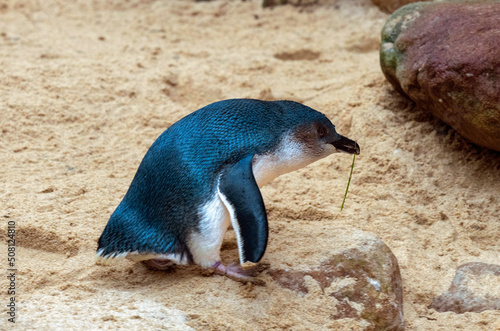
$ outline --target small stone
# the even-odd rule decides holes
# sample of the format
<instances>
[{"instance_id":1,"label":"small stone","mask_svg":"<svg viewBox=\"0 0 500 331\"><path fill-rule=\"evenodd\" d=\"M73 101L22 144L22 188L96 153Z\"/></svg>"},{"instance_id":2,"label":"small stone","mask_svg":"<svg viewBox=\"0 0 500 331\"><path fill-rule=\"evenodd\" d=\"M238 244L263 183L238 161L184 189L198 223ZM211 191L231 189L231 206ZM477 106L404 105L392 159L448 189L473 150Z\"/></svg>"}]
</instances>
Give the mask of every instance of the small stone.
<instances>
[{"instance_id":1,"label":"small stone","mask_svg":"<svg viewBox=\"0 0 500 331\"><path fill-rule=\"evenodd\" d=\"M382 31L382 39L380 49L380 59L382 70L389 81L398 91L412 99L419 107L428 111L448 124L473 143L495 150L500 152L500 35L497 30L500 20L500 7L498 1L482 2L458 2L420 2L402 7L389 17Z\"/></svg>"},{"instance_id":2,"label":"small stone","mask_svg":"<svg viewBox=\"0 0 500 331\"><path fill-rule=\"evenodd\" d=\"M350 231L340 229L330 233L327 237L317 236L315 248L331 246L331 250L323 253L320 264L313 264L319 257L311 258L314 253L302 254L302 259L295 259L299 264L288 268L272 269L268 271L275 282L286 288L297 292L307 300L323 296L333 299L330 301L331 320L339 320L348 318L370 326L366 329L381 330L404 330L402 281L397 260L387 245L372 233L361 231ZM295 260L292 255L287 264Z\"/></svg>"},{"instance_id":3,"label":"small stone","mask_svg":"<svg viewBox=\"0 0 500 331\"><path fill-rule=\"evenodd\" d=\"M460 314L468 312L481 312L487 310L500 310L500 265L489 264L478 262L473 262L459 266L451 285L447 291L441 295L434 298L432 304L428 307L440 312L444 312L451 311Z\"/></svg>"}]
</instances>

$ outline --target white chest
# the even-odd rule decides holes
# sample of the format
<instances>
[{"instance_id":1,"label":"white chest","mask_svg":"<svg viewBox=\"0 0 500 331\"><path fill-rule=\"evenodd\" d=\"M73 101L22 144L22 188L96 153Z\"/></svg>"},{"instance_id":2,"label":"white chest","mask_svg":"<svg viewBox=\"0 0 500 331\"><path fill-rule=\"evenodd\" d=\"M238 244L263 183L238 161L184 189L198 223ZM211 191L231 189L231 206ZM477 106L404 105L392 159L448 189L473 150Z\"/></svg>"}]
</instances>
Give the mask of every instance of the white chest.
<instances>
[{"instance_id":1,"label":"white chest","mask_svg":"<svg viewBox=\"0 0 500 331\"><path fill-rule=\"evenodd\" d=\"M272 153L254 156L252 170L257 183L260 188L266 185L278 176L300 169L315 161L315 159L305 151L304 147L299 143L290 139L284 139L277 149Z\"/></svg>"}]
</instances>

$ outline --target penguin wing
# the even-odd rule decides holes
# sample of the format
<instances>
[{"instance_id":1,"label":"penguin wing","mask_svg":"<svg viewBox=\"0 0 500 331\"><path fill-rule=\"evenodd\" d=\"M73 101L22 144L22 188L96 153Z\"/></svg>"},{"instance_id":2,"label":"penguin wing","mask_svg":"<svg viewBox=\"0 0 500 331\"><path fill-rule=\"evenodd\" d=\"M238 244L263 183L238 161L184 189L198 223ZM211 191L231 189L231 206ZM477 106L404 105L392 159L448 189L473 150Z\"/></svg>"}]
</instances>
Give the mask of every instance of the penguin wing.
<instances>
[{"instance_id":1,"label":"penguin wing","mask_svg":"<svg viewBox=\"0 0 500 331\"><path fill-rule=\"evenodd\" d=\"M232 224L236 233L240 259L242 264L248 261L257 263L263 256L267 246L268 234L268 222L264 202L254 176L252 169L252 160L254 155L248 155L235 164L228 167L223 171L219 180L219 194L223 202L230 214Z\"/></svg>"}]
</instances>

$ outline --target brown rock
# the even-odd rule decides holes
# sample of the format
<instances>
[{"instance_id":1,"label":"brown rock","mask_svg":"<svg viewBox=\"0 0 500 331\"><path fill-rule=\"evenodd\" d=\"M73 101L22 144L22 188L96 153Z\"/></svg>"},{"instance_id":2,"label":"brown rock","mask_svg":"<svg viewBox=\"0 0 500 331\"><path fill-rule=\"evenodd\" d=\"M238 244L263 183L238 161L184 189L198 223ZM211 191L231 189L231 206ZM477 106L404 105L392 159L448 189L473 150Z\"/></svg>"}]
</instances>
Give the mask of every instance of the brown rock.
<instances>
[{"instance_id":1,"label":"brown rock","mask_svg":"<svg viewBox=\"0 0 500 331\"><path fill-rule=\"evenodd\" d=\"M477 262L460 265L449 289L441 295L433 299L432 304L428 307L440 312L452 311L459 314L467 312L481 312L485 310L500 310L500 265L489 264Z\"/></svg>"},{"instance_id":2,"label":"brown rock","mask_svg":"<svg viewBox=\"0 0 500 331\"><path fill-rule=\"evenodd\" d=\"M317 236L317 248L330 245L331 250L323 253L322 262L317 263L318 258L308 254L303 254L301 259L295 259L296 265L291 268L284 268L272 269L268 271L274 281L284 287L297 292L305 297L319 295L331 297L333 301L330 318L334 320L349 318L360 321L367 325L366 330L404 330L402 282L397 260L389 248L378 238L373 234L361 231L340 230L326 237ZM290 262L294 260L291 256Z\"/></svg>"},{"instance_id":3,"label":"brown rock","mask_svg":"<svg viewBox=\"0 0 500 331\"><path fill-rule=\"evenodd\" d=\"M420 2L403 7L391 15L383 29L380 57L383 72L396 89L411 98L418 106L429 111L451 126L466 138L478 145L500 151L500 34L498 28L500 20L500 6L497 2L440 2L434 3Z\"/></svg>"}]
</instances>

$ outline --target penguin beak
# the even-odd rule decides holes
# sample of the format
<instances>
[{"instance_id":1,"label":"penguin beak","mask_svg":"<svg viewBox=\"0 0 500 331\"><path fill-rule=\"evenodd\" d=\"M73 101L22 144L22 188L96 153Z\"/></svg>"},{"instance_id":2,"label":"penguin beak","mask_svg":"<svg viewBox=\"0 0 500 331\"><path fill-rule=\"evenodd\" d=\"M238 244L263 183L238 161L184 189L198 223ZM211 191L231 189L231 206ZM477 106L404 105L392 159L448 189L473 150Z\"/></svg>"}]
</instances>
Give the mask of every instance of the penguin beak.
<instances>
[{"instance_id":1,"label":"penguin beak","mask_svg":"<svg viewBox=\"0 0 500 331\"><path fill-rule=\"evenodd\" d=\"M350 154L354 154L359 155L360 153L360 148L358 144L354 141L347 138L339 134L338 133L336 139L332 142L330 143L339 151L344 152Z\"/></svg>"}]
</instances>

